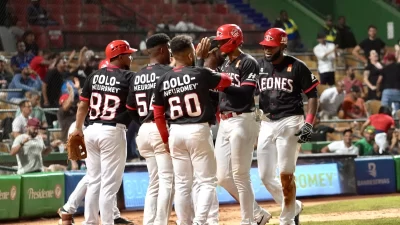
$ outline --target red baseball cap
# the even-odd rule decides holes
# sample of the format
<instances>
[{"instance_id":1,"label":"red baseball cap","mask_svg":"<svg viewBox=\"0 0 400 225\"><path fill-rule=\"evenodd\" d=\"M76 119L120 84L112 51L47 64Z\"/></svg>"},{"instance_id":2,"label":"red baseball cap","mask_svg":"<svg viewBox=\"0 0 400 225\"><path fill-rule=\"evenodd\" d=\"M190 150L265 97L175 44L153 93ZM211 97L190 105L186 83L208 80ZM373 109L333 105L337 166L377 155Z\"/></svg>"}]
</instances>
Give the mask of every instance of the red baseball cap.
<instances>
[{"instance_id":1,"label":"red baseball cap","mask_svg":"<svg viewBox=\"0 0 400 225\"><path fill-rule=\"evenodd\" d=\"M29 126L33 127L38 128L40 127L41 123L37 118L32 118L28 120L27 124L28 128Z\"/></svg>"},{"instance_id":2,"label":"red baseball cap","mask_svg":"<svg viewBox=\"0 0 400 225\"><path fill-rule=\"evenodd\" d=\"M69 95L70 94L64 94L60 96L59 101L59 105L61 105L64 101L68 99Z\"/></svg>"}]
</instances>

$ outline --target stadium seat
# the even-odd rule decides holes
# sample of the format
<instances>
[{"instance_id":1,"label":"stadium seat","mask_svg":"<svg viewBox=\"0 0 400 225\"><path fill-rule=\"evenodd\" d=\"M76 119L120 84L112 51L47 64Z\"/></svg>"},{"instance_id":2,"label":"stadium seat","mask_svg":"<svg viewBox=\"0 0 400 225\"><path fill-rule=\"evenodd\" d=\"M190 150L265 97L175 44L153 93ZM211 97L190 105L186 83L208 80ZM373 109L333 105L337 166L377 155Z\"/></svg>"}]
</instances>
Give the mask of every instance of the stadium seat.
<instances>
[{"instance_id":1,"label":"stadium seat","mask_svg":"<svg viewBox=\"0 0 400 225\"><path fill-rule=\"evenodd\" d=\"M57 5L53 4L55 5L49 5L46 9L49 15L51 16L62 15L64 12L63 5Z\"/></svg>"},{"instance_id":2,"label":"stadium seat","mask_svg":"<svg viewBox=\"0 0 400 225\"><path fill-rule=\"evenodd\" d=\"M147 4L158 5L165 3L164 2L164 0L147 0L145 1Z\"/></svg>"},{"instance_id":3,"label":"stadium seat","mask_svg":"<svg viewBox=\"0 0 400 225\"><path fill-rule=\"evenodd\" d=\"M106 31L118 31L119 27L118 29L118 26L111 24L104 24L106 25L101 25L101 30Z\"/></svg>"},{"instance_id":4,"label":"stadium seat","mask_svg":"<svg viewBox=\"0 0 400 225\"><path fill-rule=\"evenodd\" d=\"M77 14L81 14L82 9L82 5L80 4L74 5L70 3L63 5L64 11L64 13L70 13Z\"/></svg>"},{"instance_id":5,"label":"stadium seat","mask_svg":"<svg viewBox=\"0 0 400 225\"><path fill-rule=\"evenodd\" d=\"M76 26L80 24L81 22L81 16L79 15L67 13L65 14L64 15L64 24L70 26Z\"/></svg>"},{"instance_id":6,"label":"stadium seat","mask_svg":"<svg viewBox=\"0 0 400 225\"><path fill-rule=\"evenodd\" d=\"M83 36L78 34L79 35L68 35L65 41L67 49L68 48L82 48L83 45L84 47L84 40Z\"/></svg>"},{"instance_id":7,"label":"stadium seat","mask_svg":"<svg viewBox=\"0 0 400 225\"><path fill-rule=\"evenodd\" d=\"M213 25L218 27L219 26L223 24L223 19L222 15L218 14L210 14L206 15L207 24L208 23L209 23Z\"/></svg>"},{"instance_id":8,"label":"stadium seat","mask_svg":"<svg viewBox=\"0 0 400 225\"><path fill-rule=\"evenodd\" d=\"M99 15L101 14L101 10L99 6L95 4L87 4L83 6L83 12L84 14Z\"/></svg>"},{"instance_id":9,"label":"stadium seat","mask_svg":"<svg viewBox=\"0 0 400 225\"><path fill-rule=\"evenodd\" d=\"M184 3L180 4L176 4L175 7L175 11L176 13L180 13L181 15L186 14L190 15L192 12L192 5Z\"/></svg>"},{"instance_id":10,"label":"stadium seat","mask_svg":"<svg viewBox=\"0 0 400 225\"><path fill-rule=\"evenodd\" d=\"M138 13L148 15L155 14L156 12L155 7L154 5L146 4L142 4L137 7Z\"/></svg>"},{"instance_id":11,"label":"stadium seat","mask_svg":"<svg viewBox=\"0 0 400 225\"><path fill-rule=\"evenodd\" d=\"M214 12L222 14L226 14L228 13L228 9L226 4L217 4L216 3Z\"/></svg>"},{"instance_id":12,"label":"stadium seat","mask_svg":"<svg viewBox=\"0 0 400 225\"><path fill-rule=\"evenodd\" d=\"M235 24L236 24L240 26L243 22L243 20L241 16L242 15L232 14L227 14L223 16L225 24L226 23Z\"/></svg>"},{"instance_id":13,"label":"stadium seat","mask_svg":"<svg viewBox=\"0 0 400 225\"><path fill-rule=\"evenodd\" d=\"M381 101L377 100L369 100L365 102L365 106L367 113L367 115L368 117L374 114L377 114L379 111L379 109L381 105Z\"/></svg>"},{"instance_id":14,"label":"stadium seat","mask_svg":"<svg viewBox=\"0 0 400 225\"><path fill-rule=\"evenodd\" d=\"M200 13L195 13L197 14L192 14L192 22L196 25L203 27L206 25L206 19L204 14Z\"/></svg>"},{"instance_id":15,"label":"stadium seat","mask_svg":"<svg viewBox=\"0 0 400 225\"><path fill-rule=\"evenodd\" d=\"M162 5L161 9L163 14L171 14L175 12L174 6L171 4L166 4Z\"/></svg>"},{"instance_id":16,"label":"stadium seat","mask_svg":"<svg viewBox=\"0 0 400 225\"><path fill-rule=\"evenodd\" d=\"M204 13L202 14L207 14L211 12L211 5L209 4L197 4L193 6L194 10L194 11Z\"/></svg>"},{"instance_id":17,"label":"stadium seat","mask_svg":"<svg viewBox=\"0 0 400 225\"><path fill-rule=\"evenodd\" d=\"M46 0L48 1L41 3L44 4L45 6L54 5L61 5L61 7L64 3L64 0Z\"/></svg>"},{"instance_id":18,"label":"stadium seat","mask_svg":"<svg viewBox=\"0 0 400 225\"><path fill-rule=\"evenodd\" d=\"M82 5L83 1L81 0L65 0L64 4L65 3L76 5Z\"/></svg>"}]
</instances>

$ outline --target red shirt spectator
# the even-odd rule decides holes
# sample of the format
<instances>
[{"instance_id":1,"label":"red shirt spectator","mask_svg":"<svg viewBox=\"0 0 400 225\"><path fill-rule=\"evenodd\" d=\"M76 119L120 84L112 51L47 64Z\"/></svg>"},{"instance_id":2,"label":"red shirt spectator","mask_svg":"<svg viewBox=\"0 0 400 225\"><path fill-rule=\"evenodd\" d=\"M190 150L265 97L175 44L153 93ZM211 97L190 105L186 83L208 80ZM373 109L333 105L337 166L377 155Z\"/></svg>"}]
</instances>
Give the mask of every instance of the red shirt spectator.
<instances>
[{"instance_id":1,"label":"red shirt spectator","mask_svg":"<svg viewBox=\"0 0 400 225\"><path fill-rule=\"evenodd\" d=\"M346 77L343 79L344 89L348 95L351 91L352 86L358 86L361 92L361 96L365 95L364 94L363 84L360 80L356 79L353 68L351 67L347 67L346 70Z\"/></svg>"},{"instance_id":2,"label":"red shirt spectator","mask_svg":"<svg viewBox=\"0 0 400 225\"><path fill-rule=\"evenodd\" d=\"M37 55L39 56L35 56L30 63L30 67L40 75L41 80L44 80L48 69L48 65L44 65L41 63L45 60L43 56ZM33 77L31 77L35 79L36 77L37 76Z\"/></svg>"},{"instance_id":3,"label":"red shirt spectator","mask_svg":"<svg viewBox=\"0 0 400 225\"><path fill-rule=\"evenodd\" d=\"M369 117L370 124L376 128L374 129L387 133L390 128L393 127L394 127L395 123L392 117L388 115L384 114L374 114Z\"/></svg>"}]
</instances>

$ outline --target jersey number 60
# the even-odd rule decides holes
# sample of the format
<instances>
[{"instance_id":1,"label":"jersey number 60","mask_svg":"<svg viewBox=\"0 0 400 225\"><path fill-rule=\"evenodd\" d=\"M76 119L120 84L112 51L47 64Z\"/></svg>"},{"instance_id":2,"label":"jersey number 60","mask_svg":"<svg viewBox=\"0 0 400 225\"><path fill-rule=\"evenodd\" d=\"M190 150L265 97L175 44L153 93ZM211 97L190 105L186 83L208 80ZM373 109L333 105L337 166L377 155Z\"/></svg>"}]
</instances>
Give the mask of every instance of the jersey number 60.
<instances>
[{"instance_id":1,"label":"jersey number 60","mask_svg":"<svg viewBox=\"0 0 400 225\"><path fill-rule=\"evenodd\" d=\"M183 112L182 108L186 108L187 115L191 117L195 117L200 116L202 112L198 96L196 93L192 93L184 95L183 102L182 102L179 96L175 96L168 99L168 101L170 105L170 116L172 120L174 120L178 118L183 116Z\"/></svg>"}]
</instances>

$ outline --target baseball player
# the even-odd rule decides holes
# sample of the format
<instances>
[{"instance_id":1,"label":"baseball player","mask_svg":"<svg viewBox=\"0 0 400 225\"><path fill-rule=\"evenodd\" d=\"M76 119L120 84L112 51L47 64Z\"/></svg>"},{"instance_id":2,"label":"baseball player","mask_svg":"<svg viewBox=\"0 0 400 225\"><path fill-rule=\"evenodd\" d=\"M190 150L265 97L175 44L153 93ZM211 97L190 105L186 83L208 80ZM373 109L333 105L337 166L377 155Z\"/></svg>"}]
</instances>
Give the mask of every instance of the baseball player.
<instances>
[{"instance_id":1,"label":"baseball player","mask_svg":"<svg viewBox=\"0 0 400 225\"><path fill-rule=\"evenodd\" d=\"M171 62L171 55L169 47L170 38L165 34L155 34L148 38L146 42L147 50L150 56L150 63L136 73L135 77L132 79L126 107L130 110L136 111L139 114L141 126L138 133L137 139L137 143L140 155L146 159L149 176L149 184L145 201L143 223L145 225L154 224L167 225L172 207L173 193L173 169L171 157L165 150L160 134L154 121L154 117L152 103L152 97L156 82L161 76L172 69L169 65Z\"/></svg>"},{"instance_id":2,"label":"baseball player","mask_svg":"<svg viewBox=\"0 0 400 225\"><path fill-rule=\"evenodd\" d=\"M312 126L317 108L317 85L320 83L303 62L291 56L282 54L287 46L287 35L285 31L279 28L272 28L265 32L264 40L259 44L263 46L265 57L259 60L260 70L260 75L258 79L259 94L259 107L266 114L267 118L262 121L258 139L257 150L257 157L260 176L265 186L277 203L282 205L282 211L280 217L280 225L291 225L299 223L299 214L302 209L301 202L296 201L296 188L294 175L300 144L310 141L312 130ZM304 116L302 93L308 96L308 109L305 121ZM275 180L277 164L278 165L280 176L280 182Z\"/></svg>"},{"instance_id":3,"label":"baseball player","mask_svg":"<svg viewBox=\"0 0 400 225\"><path fill-rule=\"evenodd\" d=\"M215 40L219 41L220 51L227 56L221 68L222 71L229 74L232 79L232 85L220 93L219 100L220 122L215 147L215 151L217 162L217 176L219 185L223 187L240 203L242 220L241 225L257 223L263 225L267 223L271 217L270 213L260 207L255 201L250 178L250 171L252 160L254 144L256 140L258 131L258 125L253 115L255 107L254 97L259 69L257 61L250 55L242 52L239 47L243 44L243 34L239 26L232 24L225 24L218 28Z\"/></svg>"},{"instance_id":4,"label":"baseball player","mask_svg":"<svg viewBox=\"0 0 400 225\"><path fill-rule=\"evenodd\" d=\"M216 73L209 69L203 68L193 67L195 57L195 52L191 37L185 35L181 35L173 38L171 42L171 48L173 56L176 61L176 67L158 79L155 91L153 104L154 110L154 118L163 141L166 151L171 150L171 155L173 164L175 181L175 209L180 225L198 224L202 225L206 223L208 213L215 194L217 182L216 177L216 164L210 130L209 121L215 120L215 111L211 105L209 91L209 89L218 88L222 90L231 84L231 79L227 75ZM191 201L187 201L191 198L191 191L193 183L193 177L195 177L199 183L199 196L196 202L194 219L191 218ZM166 119L170 125L170 129L168 133Z\"/></svg>"},{"instance_id":5,"label":"baseball player","mask_svg":"<svg viewBox=\"0 0 400 225\"><path fill-rule=\"evenodd\" d=\"M62 217L61 213L62 214L70 214L71 216L76 213L78 208L84 199L87 190L88 182L86 174L78 183L74 190L69 197L65 205L57 210L60 217ZM124 224L133 225L133 222L126 219L120 216L120 212L117 206L117 201L115 201L113 206L114 224ZM100 62L98 69L104 68L109 65L109 60L105 59ZM76 122L72 122L68 131L68 136L74 131L76 126ZM59 225L66 224L64 220L59 221ZM84 131L86 123L82 128ZM73 220L72 218L72 223L74 223Z\"/></svg>"},{"instance_id":6,"label":"baseball player","mask_svg":"<svg viewBox=\"0 0 400 225\"><path fill-rule=\"evenodd\" d=\"M99 218L98 213L100 213L102 224L114 224L113 213L109 208L116 200L115 196L121 184L124 169L126 161L126 126L132 121L126 110L126 101L129 91L129 85L134 73L124 69L129 69L131 61L131 54L137 50L130 48L128 42L121 40L115 40L108 44L105 51L106 57L110 61L110 65L93 73L86 79L80 98L80 102L77 113L75 131L70 135L78 135L83 136L82 127L85 118L89 110L89 124L85 131L85 143L87 150L88 157L86 159L88 183L88 188L85 199L85 225L99 224Z\"/></svg>"}]
</instances>

